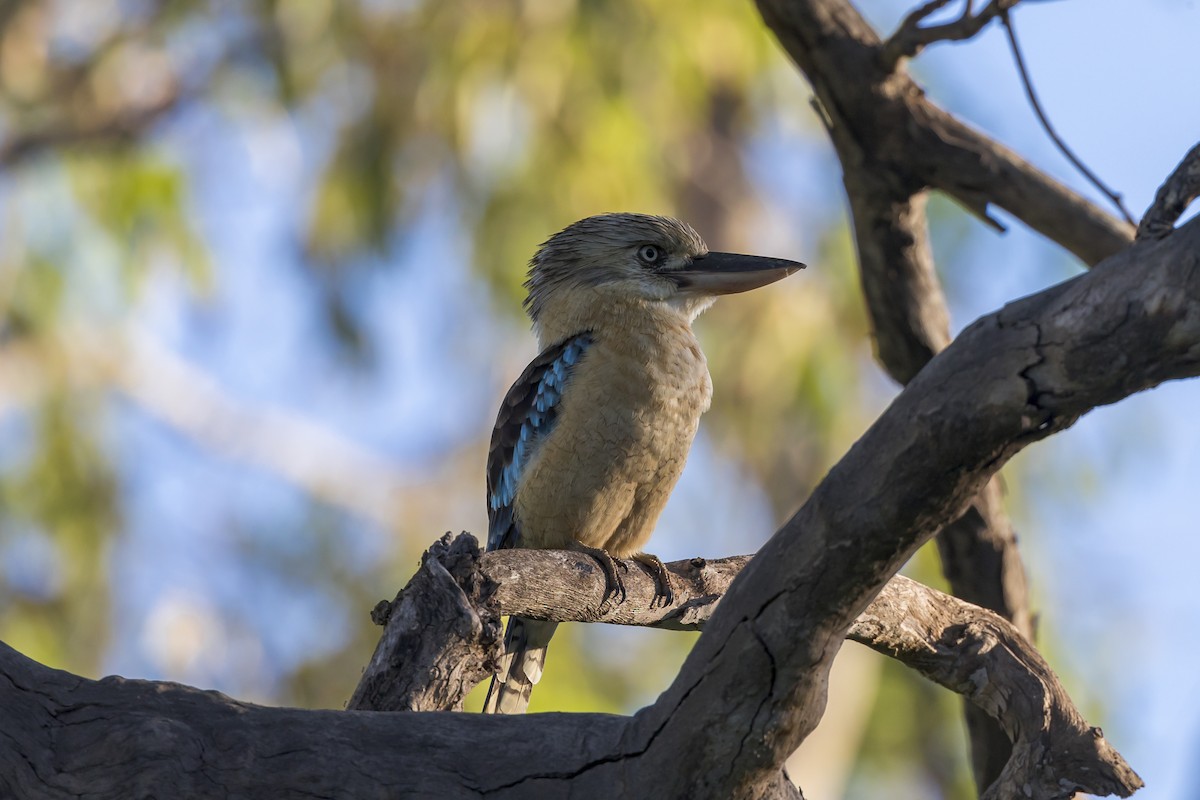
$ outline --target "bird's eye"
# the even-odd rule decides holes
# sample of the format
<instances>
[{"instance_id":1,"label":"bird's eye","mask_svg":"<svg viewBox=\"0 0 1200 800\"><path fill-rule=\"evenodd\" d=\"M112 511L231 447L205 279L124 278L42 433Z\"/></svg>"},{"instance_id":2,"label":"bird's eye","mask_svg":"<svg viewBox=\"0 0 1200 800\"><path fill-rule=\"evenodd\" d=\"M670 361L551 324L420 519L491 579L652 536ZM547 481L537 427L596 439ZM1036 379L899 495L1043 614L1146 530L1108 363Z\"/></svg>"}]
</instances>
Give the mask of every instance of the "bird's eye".
<instances>
[{"instance_id":1,"label":"bird's eye","mask_svg":"<svg viewBox=\"0 0 1200 800\"><path fill-rule=\"evenodd\" d=\"M648 264L655 264L659 262L662 256L660 249L654 245L648 244L640 247L637 253L639 259Z\"/></svg>"}]
</instances>

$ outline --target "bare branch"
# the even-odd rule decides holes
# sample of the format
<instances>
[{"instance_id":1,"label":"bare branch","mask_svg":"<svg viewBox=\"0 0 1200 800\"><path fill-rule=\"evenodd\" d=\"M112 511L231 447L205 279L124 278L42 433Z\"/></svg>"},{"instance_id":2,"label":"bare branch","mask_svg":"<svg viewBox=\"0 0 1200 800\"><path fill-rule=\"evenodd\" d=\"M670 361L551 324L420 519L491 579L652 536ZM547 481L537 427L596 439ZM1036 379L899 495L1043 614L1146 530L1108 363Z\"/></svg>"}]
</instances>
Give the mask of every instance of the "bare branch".
<instances>
[{"instance_id":1,"label":"bare branch","mask_svg":"<svg viewBox=\"0 0 1200 800\"><path fill-rule=\"evenodd\" d=\"M1200 194L1200 143L1187 153L1163 185L1158 189L1154 201L1143 217L1137 232L1137 239L1155 239L1162 238L1174 231L1175 224L1187 208Z\"/></svg>"},{"instance_id":2,"label":"bare branch","mask_svg":"<svg viewBox=\"0 0 1200 800\"><path fill-rule=\"evenodd\" d=\"M480 548L473 536L463 534L452 540L449 532L423 554L420 568L392 603L381 602L371 616L386 629L346 708L350 710L377 711L422 711L461 710L463 700L473 687L492 673L502 632L500 617L491 598L498 585L479 569Z\"/></svg>"},{"instance_id":3,"label":"bare branch","mask_svg":"<svg viewBox=\"0 0 1200 800\"><path fill-rule=\"evenodd\" d=\"M261 707L183 685L109 677L96 681L41 666L0 642L0 782L0 796L44 800L124 800L169 791L170 796L201 800L234 797L256 800L325 797L382 798L408 797L522 799L566 797L564 792L546 791L545 786L572 786L571 798L602 800L612 797L611 785L588 774L599 764L617 764L637 758L620 739L629 719L609 714L540 714L504 717L442 713L389 714ZM795 791L770 796L795 798ZM572 775L587 776L570 784Z\"/></svg>"},{"instance_id":4,"label":"bare branch","mask_svg":"<svg viewBox=\"0 0 1200 800\"><path fill-rule=\"evenodd\" d=\"M938 25L923 26L919 25L937 11L949 4L950 0L931 0L910 13L883 46L882 58L885 68L890 72L902 59L913 57L930 44L943 41L961 41L975 37L991 20L1005 15L1008 10L1015 7L1021 0L992 0L977 14L972 14L974 0L965 0L962 14L954 21Z\"/></svg>"},{"instance_id":5,"label":"bare branch","mask_svg":"<svg viewBox=\"0 0 1200 800\"><path fill-rule=\"evenodd\" d=\"M1012 754L998 779L981 793L981 800L1021 797L1071 797L1075 792L1126 797L1144 785L1138 776L1104 738L1100 730L1088 726L1045 661L1012 624L995 614L900 576L895 576L850 629L849 638L895 658L934 681L960 694L998 721L1013 743Z\"/></svg>"},{"instance_id":6,"label":"bare branch","mask_svg":"<svg viewBox=\"0 0 1200 800\"><path fill-rule=\"evenodd\" d=\"M913 192L929 186L945 192L981 218L990 222L989 205L998 205L1091 266L1122 249L1133 240L1133 226L1117 219L1029 164L1014 152L933 104L907 73L883 68L879 36L847 0L757 0L763 17L809 80L831 126L856 140L859 151L868 153Z\"/></svg>"},{"instance_id":7,"label":"bare branch","mask_svg":"<svg viewBox=\"0 0 1200 800\"><path fill-rule=\"evenodd\" d=\"M654 578L635 561L619 561L625 571L626 597L622 603L605 604L605 578L589 556L567 551L512 550L481 554L473 537L464 533L454 539L448 534L427 551L420 571L398 596L381 642L349 707L376 710L458 708L472 685L462 682L464 661L472 669L489 657L498 633L496 611L562 622L604 621L678 629L702 627L751 556L679 561L666 565L673 577L674 601L667 607L658 602ZM1022 634L1000 616L897 575L886 585L849 630L849 637L899 661L963 696L994 718L1011 741L1012 757L985 797L1053 797L1065 789L1126 796L1142 783L1120 756L1082 718L1052 671ZM381 702L358 703L366 685L378 690L391 685L408 688L397 694L376 691L370 695ZM393 635L394 629L424 631L423 642ZM479 641L479 619L487 619L492 629L487 641ZM1036 787L1032 796L1024 793L1025 786Z\"/></svg>"},{"instance_id":8,"label":"bare branch","mask_svg":"<svg viewBox=\"0 0 1200 800\"><path fill-rule=\"evenodd\" d=\"M973 38L993 19L1001 19L1022 84L1032 107L1043 128L1059 150L1086 179L1111 200L1126 221L1133 226L1134 221L1125 207L1120 194L1112 190L1079 159L1052 126L1036 93L1017 40L1010 13L1021 0L992 0L977 14L973 14L973 0L965 0L962 14L954 21L938 25L924 26L920 24L937 11L949 4L949 0L932 0L910 13L892 36L883 45L880 56L885 69L891 73L902 59L913 57L929 44L942 41L960 41Z\"/></svg>"},{"instance_id":9,"label":"bare branch","mask_svg":"<svg viewBox=\"0 0 1200 800\"><path fill-rule=\"evenodd\" d=\"M871 319L879 361L895 380L905 385L950 341L949 315L935 269L929 239L925 192L909 195L910 189L868 154L858 150L856 141L837 130L830 130L844 168L844 180L854 224L862 286ZM965 513L938 534L937 543L944 571L955 594L996 612L1013 622L1024 635L1033 640L1024 572L1012 527L1004 511L998 479L991 480L979 494ZM965 705L975 779L981 792L998 778L1011 755L1010 737L977 706Z\"/></svg>"}]
</instances>

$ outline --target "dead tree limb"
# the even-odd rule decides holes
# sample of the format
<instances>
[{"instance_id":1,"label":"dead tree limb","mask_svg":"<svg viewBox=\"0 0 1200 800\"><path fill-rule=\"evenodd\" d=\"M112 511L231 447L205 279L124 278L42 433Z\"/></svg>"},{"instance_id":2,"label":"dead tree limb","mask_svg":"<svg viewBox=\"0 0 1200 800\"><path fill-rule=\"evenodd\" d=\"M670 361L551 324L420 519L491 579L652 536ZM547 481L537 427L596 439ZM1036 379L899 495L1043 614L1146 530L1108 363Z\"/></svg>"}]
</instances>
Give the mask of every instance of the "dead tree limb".
<instances>
[{"instance_id":1,"label":"dead tree limb","mask_svg":"<svg viewBox=\"0 0 1200 800\"><path fill-rule=\"evenodd\" d=\"M905 176L914 188L928 187L943 191L984 220L999 227L987 210L995 204L1092 266L1130 243L1134 229L1042 172L1003 145L961 121L929 100L901 64L887 65L881 39L848 0L756 0L765 21L812 86L816 99L835 124L847 126L862 148L893 175Z\"/></svg>"},{"instance_id":2,"label":"dead tree limb","mask_svg":"<svg viewBox=\"0 0 1200 800\"><path fill-rule=\"evenodd\" d=\"M881 153L894 153L908 146L900 140L881 147L880 138L911 138L910 130L877 130L872 119L880 104L877 96L861 97L834 69L838 62L834 55L807 51L793 55L801 65L812 64L808 77L827 114L823 118L843 168L843 181L849 202L857 248L861 280L880 364L900 385L907 384L950 340L949 314L933 260L925 205L932 176L921 174L920 163L899 162ZM956 595L1003 615L1032 641L1033 633L1024 573L1013 528L1004 510L1000 481L993 478L982 489L963 514L942 530L936 539L944 571ZM929 15L948 4L935 0L912 12L883 48L871 80L878 83L878 96L887 96L891 82L910 80L897 63L933 41L970 38L1014 5L1016 0L994 0L973 16L971 3L965 3L961 17L943 25L920 26ZM975 704L965 706L975 780L981 792L998 778L1011 756L1010 736ZM864 23L846 26L848 35L857 35L863 48L873 47ZM802 46L828 47L826 39L805 39Z\"/></svg>"},{"instance_id":3,"label":"dead tree limb","mask_svg":"<svg viewBox=\"0 0 1200 800\"><path fill-rule=\"evenodd\" d=\"M508 717L438 713L389 714L262 707L178 684L108 677L96 682L39 665L0 642L0 796L36 800L124 800L135 797L228 798L269 799L333 797L391 800L397 797L478 798L563 797L565 792L539 793L539 773L547 773L559 784L597 759L622 757L625 717L599 714L548 714ZM610 797L599 784L591 792L581 790L572 797Z\"/></svg>"},{"instance_id":4,"label":"dead tree limb","mask_svg":"<svg viewBox=\"0 0 1200 800\"><path fill-rule=\"evenodd\" d=\"M392 603L381 602L372 613L373 620L384 626L384 633L347 706L349 710L384 711L420 711L461 710L463 699L475 685L491 674L502 633L500 616L491 600L498 583L478 569L479 548L473 537L463 535L451 542L448 535L423 554L418 571Z\"/></svg>"},{"instance_id":5,"label":"dead tree limb","mask_svg":"<svg viewBox=\"0 0 1200 800\"><path fill-rule=\"evenodd\" d=\"M622 603L605 603L605 579L590 556L568 551L512 550L481 554L475 538L465 534L445 536L422 557L422 568L388 608L385 633L355 696L384 697L386 693L363 695L362 687L423 684L426 696L437 696L445 709L460 708L470 685L463 684L461 663L480 664L489 658L496 631L485 643L478 640L479 619L497 619L497 612L562 622L605 622L675 629L700 629L751 556L677 561L667 565L676 595L671 605L660 604L654 578L635 561L622 561L627 595ZM1089 727L1048 665L1018 629L998 615L900 576L893 577L850 628L848 638L898 660L927 678L958 693L991 719L1008 739L1010 756L983 798L1026 797L1025 787L1038 787L1033 796L1046 797L1067 789L1099 794L1125 794L1141 786L1141 780L1095 728ZM361 705L351 701L351 708L406 711L423 705L415 703ZM392 631L425 630L422 640L412 643Z\"/></svg>"},{"instance_id":6,"label":"dead tree limb","mask_svg":"<svg viewBox=\"0 0 1200 800\"><path fill-rule=\"evenodd\" d=\"M951 0L930 0L907 15L897 30L884 44L882 53L884 66L891 71L902 59L915 56L928 45L943 41L962 41L975 37L991 20L999 18L1017 5L1021 0L992 0L977 13L972 13L974 3L970 0L964 0L963 12L955 19L944 24L922 25L931 15L948 5Z\"/></svg>"},{"instance_id":7,"label":"dead tree limb","mask_svg":"<svg viewBox=\"0 0 1200 800\"><path fill-rule=\"evenodd\" d=\"M1126 796L1143 785L1141 780L1104 738L1099 728L1089 727L1072 703L1054 673L1020 631L1001 616L897 575L850 628L849 638L900 660L927 678L954 691L997 722L1011 742L1010 753L999 774L981 794L982 800L999 800L1003 798L1069 796L1075 791Z\"/></svg>"},{"instance_id":8,"label":"dead tree limb","mask_svg":"<svg viewBox=\"0 0 1200 800\"><path fill-rule=\"evenodd\" d=\"M1190 204L1200 195L1200 144L1196 144L1184 157L1169 177L1158 190L1152 204L1143 217L1137 232L1137 238L1162 238L1172 232L1176 223Z\"/></svg>"}]
</instances>

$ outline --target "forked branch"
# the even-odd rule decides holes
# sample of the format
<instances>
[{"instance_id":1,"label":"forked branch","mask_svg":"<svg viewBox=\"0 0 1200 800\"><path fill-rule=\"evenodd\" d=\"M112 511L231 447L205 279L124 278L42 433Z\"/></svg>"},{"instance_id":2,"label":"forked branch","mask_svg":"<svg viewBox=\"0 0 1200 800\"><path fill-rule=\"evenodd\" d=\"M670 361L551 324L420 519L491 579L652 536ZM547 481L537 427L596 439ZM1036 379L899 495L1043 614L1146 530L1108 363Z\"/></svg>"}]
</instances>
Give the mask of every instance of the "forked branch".
<instances>
[{"instance_id":1,"label":"forked branch","mask_svg":"<svg viewBox=\"0 0 1200 800\"><path fill-rule=\"evenodd\" d=\"M961 41L975 37L991 20L1001 17L1009 10L1018 4L1021 0L993 0L977 13L973 13L974 0L965 0L962 12L957 18L947 23L932 25L921 25L932 15L949 4L951 0L931 0L910 13L884 45L882 55L885 67L890 71L901 59L913 57L928 45L942 41Z\"/></svg>"},{"instance_id":2,"label":"forked branch","mask_svg":"<svg viewBox=\"0 0 1200 800\"><path fill-rule=\"evenodd\" d=\"M460 707L471 686L462 676L480 674L493 656L499 612L562 622L607 622L675 629L701 629L751 556L677 561L669 564L675 596L669 605L660 601L653 576L636 561L620 561L627 595L623 601L604 603L605 578L590 556L568 551L513 550L481 554L474 538L464 533L455 538L447 534L427 551L416 576L379 618L386 631L351 703L352 710L410 710ZM849 638L897 660L963 696L997 721L1012 741L1012 755L999 780L988 789L985 799L1020 796L1034 786L1033 797L1051 797L1063 789L1127 796L1142 785L1140 779L1096 729L1088 726L1045 661L1013 625L997 615L898 575L891 580L849 630Z\"/></svg>"}]
</instances>

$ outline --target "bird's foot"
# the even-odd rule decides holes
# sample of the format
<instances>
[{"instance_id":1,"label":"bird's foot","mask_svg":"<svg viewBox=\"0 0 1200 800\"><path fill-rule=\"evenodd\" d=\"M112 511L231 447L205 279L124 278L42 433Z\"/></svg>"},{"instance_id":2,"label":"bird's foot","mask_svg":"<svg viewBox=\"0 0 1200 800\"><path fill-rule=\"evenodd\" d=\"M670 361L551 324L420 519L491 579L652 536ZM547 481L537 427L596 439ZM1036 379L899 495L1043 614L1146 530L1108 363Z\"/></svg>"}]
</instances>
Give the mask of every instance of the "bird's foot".
<instances>
[{"instance_id":1,"label":"bird's foot","mask_svg":"<svg viewBox=\"0 0 1200 800\"><path fill-rule=\"evenodd\" d=\"M647 553L636 553L632 558L649 568L656 581L656 595L650 606L657 605L660 599L664 607L672 605L674 598L674 593L669 572L661 560L655 555Z\"/></svg>"},{"instance_id":2,"label":"bird's foot","mask_svg":"<svg viewBox=\"0 0 1200 800\"><path fill-rule=\"evenodd\" d=\"M624 584L617 571L618 562L611 555L608 551L602 548L595 548L576 542L573 549L591 556L598 562L605 577L605 588L603 597L600 605L604 608L614 597L619 598L618 602L624 602L627 596ZM627 568L623 564L621 568Z\"/></svg>"}]
</instances>

